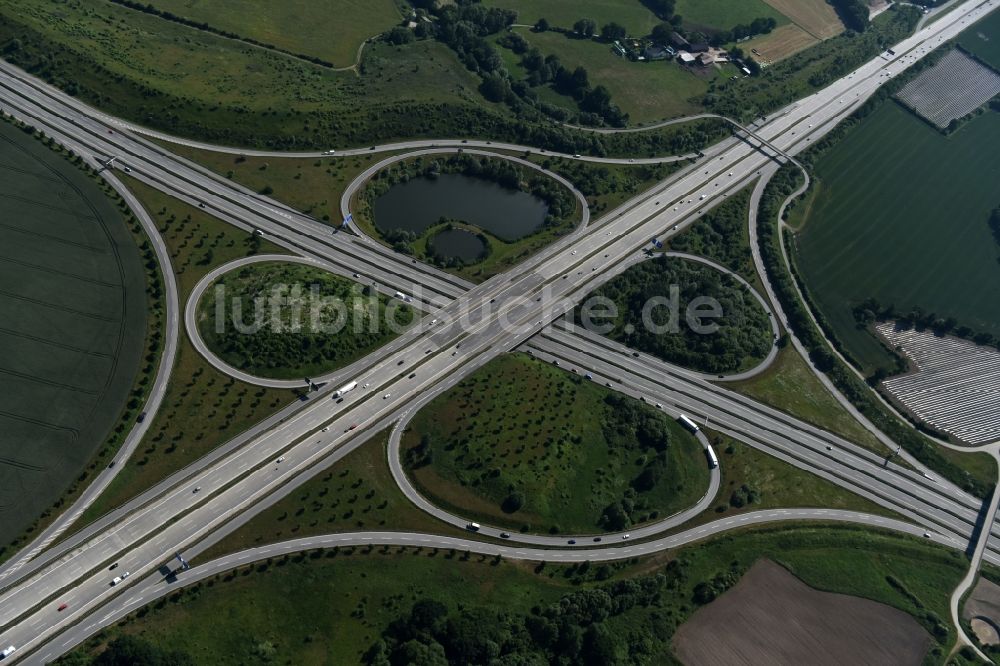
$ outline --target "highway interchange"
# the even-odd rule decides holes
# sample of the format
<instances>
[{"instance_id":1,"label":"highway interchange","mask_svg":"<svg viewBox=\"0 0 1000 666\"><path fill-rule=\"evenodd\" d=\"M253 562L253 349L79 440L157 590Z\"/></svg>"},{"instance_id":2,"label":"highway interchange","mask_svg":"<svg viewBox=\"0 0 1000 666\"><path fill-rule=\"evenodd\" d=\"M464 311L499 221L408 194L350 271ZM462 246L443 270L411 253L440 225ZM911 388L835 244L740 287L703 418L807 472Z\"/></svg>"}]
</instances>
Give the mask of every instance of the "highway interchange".
<instances>
[{"instance_id":1,"label":"highway interchange","mask_svg":"<svg viewBox=\"0 0 1000 666\"><path fill-rule=\"evenodd\" d=\"M698 218L702 212L755 180L778 157L769 145L793 155L827 131L893 75L963 29L971 19L995 8L998 0L968 2L894 48L894 59L877 58L821 91L772 116L755 130L767 146L750 137L728 140L657 187L549 247L507 273L477 286L407 259L369 241L330 229L284 206L252 194L119 129L109 130L101 116L7 65L0 65L0 102L5 111L37 126L80 154L120 157L137 178L249 231L260 228L273 241L350 278L357 271L373 278L384 292L412 294L416 304L433 314L390 344L331 379L363 378L372 388L348 393L340 404L318 394L302 408L261 429L244 446L234 445L173 477L112 521L46 556L38 566L26 565L0 582L0 643L17 645L26 664L46 660L71 624L94 631L142 590L146 600L171 588L155 572L179 550L191 552L225 532L236 516L250 516L287 484L306 480L329 461L498 355L525 345L536 354L563 359L618 384L618 388L710 420L712 427L839 483L913 520L919 527L892 526L961 549L967 548L983 503L942 481L885 461L841 439L648 358L640 358L559 323L579 299L635 261L651 237L667 238ZM335 535L331 542L420 544L534 559L590 560L627 557L671 547L733 526L725 520L691 531L616 548L536 549L430 535ZM133 574L122 585L110 588L107 567L115 562ZM987 559L1000 564L1000 552L983 539ZM886 518L854 515L850 519L885 526ZM55 617L52 601L69 601L69 609ZM395 148L431 147L415 141ZM999 532L990 514L990 535Z\"/></svg>"}]
</instances>

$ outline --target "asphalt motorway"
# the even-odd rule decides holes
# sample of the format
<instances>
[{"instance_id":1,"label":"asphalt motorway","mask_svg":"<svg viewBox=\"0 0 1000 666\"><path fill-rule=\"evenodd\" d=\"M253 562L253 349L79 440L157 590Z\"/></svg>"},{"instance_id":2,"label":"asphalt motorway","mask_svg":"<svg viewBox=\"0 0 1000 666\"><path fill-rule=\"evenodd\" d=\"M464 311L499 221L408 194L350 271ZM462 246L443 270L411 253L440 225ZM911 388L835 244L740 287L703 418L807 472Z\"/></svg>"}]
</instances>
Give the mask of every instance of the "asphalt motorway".
<instances>
[{"instance_id":1,"label":"asphalt motorway","mask_svg":"<svg viewBox=\"0 0 1000 666\"><path fill-rule=\"evenodd\" d=\"M574 299L606 280L615 267L649 242L650 236L665 235L680 220L687 220L749 182L771 157L750 143L737 143L721 155L685 172L664 191L618 216L543 254L545 260L529 262L531 270L518 270L475 288L439 311L439 325L429 326L407 348L388 356L374 355L365 376L379 390L347 395L342 406L317 404L305 409L253 443L198 474L204 493L177 488L151 502L81 548L6 591L0 599L1 641L22 646L26 653L115 596L170 557L175 550L197 542L233 516L248 509L291 476L303 472L332 449L373 428L453 373L465 374L473 363L509 350L570 309ZM816 137L802 126L809 122L821 130L841 117L884 81L886 61L879 59L804 101L759 130L770 142L792 152ZM929 39L943 39L965 27L958 22L975 10L965 5L898 47L894 71L903 66L897 61ZM116 560L134 576L118 587L110 587L105 567ZM44 601L71 600L70 608L53 623L53 612ZM477 307L495 299L496 309L484 313ZM630 556L622 548L617 557ZM992 9L996 0L982 4ZM281 452L283 463L273 462Z\"/></svg>"}]
</instances>

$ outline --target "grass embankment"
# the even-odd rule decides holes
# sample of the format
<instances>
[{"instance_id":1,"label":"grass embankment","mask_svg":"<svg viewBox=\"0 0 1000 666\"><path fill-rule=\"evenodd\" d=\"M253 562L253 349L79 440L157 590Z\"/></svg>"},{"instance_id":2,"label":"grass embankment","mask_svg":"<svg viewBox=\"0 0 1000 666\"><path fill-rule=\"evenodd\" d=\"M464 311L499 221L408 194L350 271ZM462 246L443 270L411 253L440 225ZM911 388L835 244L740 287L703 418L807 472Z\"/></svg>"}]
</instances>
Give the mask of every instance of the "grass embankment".
<instances>
[{"instance_id":1,"label":"grass embankment","mask_svg":"<svg viewBox=\"0 0 1000 666\"><path fill-rule=\"evenodd\" d=\"M206 290L198 307L198 329L208 348L229 365L256 376L281 379L300 379L324 374L345 366L395 338L398 331L412 323L415 314L410 306L382 295L353 281L312 266L274 262L264 262L238 268L221 276ZM224 297L217 302L217 289L224 289ZM223 314L222 326L219 321L220 301ZM241 315L237 324L236 309Z\"/></svg>"},{"instance_id":2,"label":"grass embankment","mask_svg":"<svg viewBox=\"0 0 1000 666\"><path fill-rule=\"evenodd\" d=\"M156 0L149 5L162 12L169 12L190 21L207 24L214 29L231 33L265 44L270 44L287 52L312 56L331 63L338 68L354 65L358 48L368 38L382 33L400 22L401 14L394 0L327 0L319 6L310 0L285 0L276 3L269 0L252 0L236 4L211 2L191 2L187 0Z\"/></svg>"},{"instance_id":3,"label":"grass embankment","mask_svg":"<svg viewBox=\"0 0 1000 666\"><path fill-rule=\"evenodd\" d=\"M331 533L370 530L393 530L452 535L466 535L465 531L439 521L414 506L402 493L392 477L387 460L388 429L378 434L275 504L256 515L250 521L199 556L197 561L202 563L223 555L245 549L284 540Z\"/></svg>"},{"instance_id":4,"label":"grass embankment","mask_svg":"<svg viewBox=\"0 0 1000 666\"><path fill-rule=\"evenodd\" d=\"M295 399L291 391L260 388L237 382L215 370L193 349L185 333L180 331L177 357L162 405L143 441L108 488L87 511L80 522L82 526L132 498ZM193 286L213 268L234 259L256 253L284 253L281 248L232 227L198 209L171 198L131 178L127 178L127 184L156 222L170 253L182 309Z\"/></svg>"},{"instance_id":5,"label":"grass embankment","mask_svg":"<svg viewBox=\"0 0 1000 666\"><path fill-rule=\"evenodd\" d=\"M198 662L223 665L253 662L309 664L358 662L381 663L377 656L391 657L391 663L410 663L427 654L440 654L435 663L485 663L485 655L512 655L543 663L580 663L597 648L623 657L642 645L642 657L653 663L673 663L670 641L675 630L702 604L733 586L759 557L771 558L817 589L865 597L910 612L939 641L932 654L939 659L954 634L947 625L949 595L967 566L961 554L907 537L842 527L817 525L743 531L666 553L634 564L538 566L429 549L358 548L321 551L264 561L216 577L138 611L133 617L88 641L62 663L85 664L116 637L133 636L164 650L180 649ZM407 631L418 627L422 645L407 641ZM574 641L556 641L560 635L575 635Z\"/></svg>"},{"instance_id":6,"label":"grass embankment","mask_svg":"<svg viewBox=\"0 0 1000 666\"><path fill-rule=\"evenodd\" d=\"M633 266L587 296L584 302L593 297L607 298L616 305L616 316L597 320L596 324L614 324L606 336L632 348L685 367L714 374L745 370L756 365L765 358L774 343L768 316L758 300L734 278L702 264L679 258L660 256ZM643 312L647 310L650 320L659 331L646 325ZM663 300L657 307L648 306L655 297ZM582 323L583 310L577 309L576 322ZM697 312L708 312L710 308L716 313L703 318ZM672 290L677 290L676 304L672 302ZM697 299L714 299L717 308L710 303Z\"/></svg>"},{"instance_id":7,"label":"grass embankment","mask_svg":"<svg viewBox=\"0 0 1000 666\"><path fill-rule=\"evenodd\" d=\"M51 523L112 458L135 423L154 379L163 342L163 285L154 251L143 229L122 199L78 157L71 158L47 138L3 117L0 121L0 169L5 174L0 187L0 306L4 315L0 335L0 393L4 396L0 419L0 507L0 561Z\"/></svg>"},{"instance_id":8,"label":"grass embankment","mask_svg":"<svg viewBox=\"0 0 1000 666\"><path fill-rule=\"evenodd\" d=\"M830 482L724 435L716 435L711 438L720 463L722 477L719 494L713 508L684 525L685 529L693 525L710 521L718 517L765 509L786 508L823 508L849 510L876 514L906 520L896 513Z\"/></svg>"},{"instance_id":9,"label":"grass embankment","mask_svg":"<svg viewBox=\"0 0 1000 666\"><path fill-rule=\"evenodd\" d=\"M728 383L724 386L788 413L796 417L837 434L878 454L887 454L887 448L844 409L819 381L796 350L790 345L781 350L771 366L754 378L739 382Z\"/></svg>"},{"instance_id":10,"label":"grass embankment","mask_svg":"<svg viewBox=\"0 0 1000 666\"><path fill-rule=\"evenodd\" d=\"M656 409L519 353L496 359L421 410L411 422L402 442L404 464L423 495L461 516L536 532L593 532L619 529L669 515L696 503L707 487L708 468L699 443L687 432Z\"/></svg>"}]
</instances>

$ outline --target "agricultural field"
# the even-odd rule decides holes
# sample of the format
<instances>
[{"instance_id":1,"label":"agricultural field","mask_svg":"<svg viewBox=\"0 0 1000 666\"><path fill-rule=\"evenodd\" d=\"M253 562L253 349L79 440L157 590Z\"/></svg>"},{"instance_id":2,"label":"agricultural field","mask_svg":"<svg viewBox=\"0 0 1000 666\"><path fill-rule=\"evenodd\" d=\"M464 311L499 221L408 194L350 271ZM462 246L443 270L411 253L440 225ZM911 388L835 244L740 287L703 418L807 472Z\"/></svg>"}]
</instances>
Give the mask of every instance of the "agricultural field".
<instances>
[{"instance_id":1,"label":"agricultural field","mask_svg":"<svg viewBox=\"0 0 1000 666\"><path fill-rule=\"evenodd\" d=\"M869 369L886 363L886 354L871 333L857 327L851 309L870 296L905 313L916 307L943 317L954 317L959 324L1000 336L1000 300L988 285L1000 284L1000 268L987 220L997 201L994 175L1000 173L1000 115L991 112L972 121L946 138L895 104L885 104L822 156L815 165L816 188L802 230L794 236L796 262L813 300L847 349Z\"/></svg>"},{"instance_id":2,"label":"agricultural field","mask_svg":"<svg viewBox=\"0 0 1000 666\"><path fill-rule=\"evenodd\" d=\"M708 468L699 442L678 424L650 406L616 394L581 377L521 354L500 356L422 409L412 420L402 442L405 467L423 494L437 504L449 507L460 515L535 532L592 533L617 530L672 514L696 503L708 484Z\"/></svg>"},{"instance_id":3,"label":"agricultural field","mask_svg":"<svg viewBox=\"0 0 1000 666\"><path fill-rule=\"evenodd\" d=\"M739 45L748 54L762 65L768 66L815 45L819 43L817 39L795 23L790 23L778 27L770 33L755 37ZM758 53L753 53L754 49Z\"/></svg>"},{"instance_id":4,"label":"agricultural field","mask_svg":"<svg viewBox=\"0 0 1000 666\"><path fill-rule=\"evenodd\" d=\"M820 666L836 666L849 663L891 663L903 666L920 666L933 642L929 634L908 613L866 599L817 591L809 587L784 568L770 560L760 559L743 577L738 584L715 601L699 610L675 633L674 646L680 660L687 666L710 666L747 660L751 663L808 663ZM793 631L789 627L789 617L795 618Z\"/></svg>"},{"instance_id":5,"label":"agricultural field","mask_svg":"<svg viewBox=\"0 0 1000 666\"><path fill-rule=\"evenodd\" d=\"M3 314L0 329L0 481L0 544L8 544L68 489L119 422L120 432L133 424L143 391L132 389L143 364L149 373L155 364L155 357L143 360L147 331L147 283L139 249L122 213L96 183L73 164L12 124L0 122L0 310Z\"/></svg>"},{"instance_id":6,"label":"agricultural field","mask_svg":"<svg viewBox=\"0 0 1000 666\"><path fill-rule=\"evenodd\" d=\"M608 44L592 40L577 39L555 32L536 33L521 29L521 33L532 47L536 47L546 56L552 54L558 56L562 65L571 70L578 66L586 68L591 86L604 85L610 93L612 101L629 115L630 124L637 125L703 112L702 100L712 81L725 79L732 75L732 67L708 68L706 72L694 73L672 61L642 62L631 62L614 54ZM568 108L576 108L573 99L551 91L550 95L541 97L546 101Z\"/></svg>"},{"instance_id":7,"label":"agricultural field","mask_svg":"<svg viewBox=\"0 0 1000 666\"><path fill-rule=\"evenodd\" d=\"M760 363L770 351L774 342L768 314L750 291L732 276L695 261L661 255L633 266L587 296L608 298L616 306L617 316L599 320L611 326L605 336L632 348L693 370L714 374L744 371ZM714 299L719 308L718 316L709 319L687 318L688 307L697 307L696 299ZM678 290L676 321L672 320L674 305L653 308L649 313L652 323L661 330L651 330L643 320L644 309L653 297L669 301L675 286ZM583 310L578 308L575 320L586 326L582 318Z\"/></svg>"},{"instance_id":8,"label":"agricultural field","mask_svg":"<svg viewBox=\"0 0 1000 666\"><path fill-rule=\"evenodd\" d=\"M256 376L283 379L298 379L320 375L345 366L387 343L413 321L413 308L393 300L397 308L389 308L390 298L376 292L369 294L356 282L315 267L289 263L263 262L240 267L222 275L205 291L198 309L198 329L208 348L227 364ZM224 296L217 303L216 292L224 288ZM222 326L218 322L220 306L224 312Z\"/></svg>"},{"instance_id":9,"label":"agricultural field","mask_svg":"<svg viewBox=\"0 0 1000 666\"><path fill-rule=\"evenodd\" d=\"M994 11L985 18L965 30L959 37L957 41L964 48L994 68L1000 70L1000 13Z\"/></svg>"},{"instance_id":10,"label":"agricultural field","mask_svg":"<svg viewBox=\"0 0 1000 666\"><path fill-rule=\"evenodd\" d=\"M824 40L834 36L843 31L844 27L832 6L825 0L764 0L770 6L785 16L793 23L817 40Z\"/></svg>"},{"instance_id":11,"label":"agricultural field","mask_svg":"<svg viewBox=\"0 0 1000 666\"><path fill-rule=\"evenodd\" d=\"M594 20L598 27L614 22L625 27L631 36L646 36L659 21L655 15L639 1L622 2L622 0L484 0L483 5L515 10L518 14L517 24L534 25L539 18L544 18L554 27L571 28L578 19L587 18Z\"/></svg>"},{"instance_id":12,"label":"agricultural field","mask_svg":"<svg viewBox=\"0 0 1000 666\"><path fill-rule=\"evenodd\" d=\"M194 22L205 23L215 29L231 33L296 54L308 55L331 63L337 67L353 66L359 48L368 38L382 33L401 22L402 16L401 9L395 0L284 0L277 2L266 0L235 1L201 0L154 0L150 5L162 12L168 12Z\"/></svg>"},{"instance_id":13,"label":"agricultural field","mask_svg":"<svg viewBox=\"0 0 1000 666\"><path fill-rule=\"evenodd\" d=\"M651 663L675 663L671 637L699 608L712 609L711 601L733 586L763 558L771 560L810 588L872 600L848 599L855 604L877 602L910 614L935 637L931 653L938 661L955 633L941 620L948 616L947 596L964 574L965 563L960 553L905 537L835 526L805 525L744 531L678 549L666 556L626 563L562 566L508 561L435 549L345 548L278 557L220 575L148 606L81 645L65 662L84 666L116 639L129 636L163 652L179 650L195 662L220 665L271 662L309 665L362 662L366 652L395 657L388 663L414 663L417 654L439 655L438 663L448 663L445 654L462 654L453 663L473 663L492 646L514 663L583 663L582 642L533 641L528 636L558 622L570 624L585 641L599 640L613 653L626 653L625 635L630 645L641 645ZM404 643L408 632L430 619L426 648ZM786 626L790 635L800 637L792 625ZM177 656L165 663L181 663ZM610 599L628 602L610 605Z\"/></svg>"},{"instance_id":14,"label":"agricultural field","mask_svg":"<svg viewBox=\"0 0 1000 666\"><path fill-rule=\"evenodd\" d=\"M727 30L738 24L749 25L755 18L774 18L779 26L788 23L789 19L777 9L764 0L676 0L675 13L683 18L683 26L689 30L702 30L707 32Z\"/></svg>"}]
</instances>

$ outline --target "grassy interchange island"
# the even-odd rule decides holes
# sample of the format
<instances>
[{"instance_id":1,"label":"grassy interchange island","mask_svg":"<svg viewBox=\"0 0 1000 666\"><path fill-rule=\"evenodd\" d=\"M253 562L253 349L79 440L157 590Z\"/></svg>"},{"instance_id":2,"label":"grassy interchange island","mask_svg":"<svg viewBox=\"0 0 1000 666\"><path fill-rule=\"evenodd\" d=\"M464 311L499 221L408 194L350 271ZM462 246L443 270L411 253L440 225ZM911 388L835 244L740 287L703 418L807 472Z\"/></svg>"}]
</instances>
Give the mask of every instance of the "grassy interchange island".
<instances>
[{"instance_id":1,"label":"grassy interchange island","mask_svg":"<svg viewBox=\"0 0 1000 666\"><path fill-rule=\"evenodd\" d=\"M708 484L708 468L700 445L689 432L651 406L616 394L595 383L522 354L499 357L421 410L410 422L402 442L404 462L422 494L462 515L533 532L592 533L618 530L669 515L698 502Z\"/></svg>"},{"instance_id":2,"label":"grassy interchange island","mask_svg":"<svg viewBox=\"0 0 1000 666\"><path fill-rule=\"evenodd\" d=\"M198 310L198 329L208 348L230 365L257 376L281 379L297 379L317 376L344 366L388 342L396 335L387 322L392 321L399 330L413 323L414 315L411 306L390 299L368 288L315 267L277 262L262 262L241 267L220 277L204 294Z\"/></svg>"}]
</instances>

